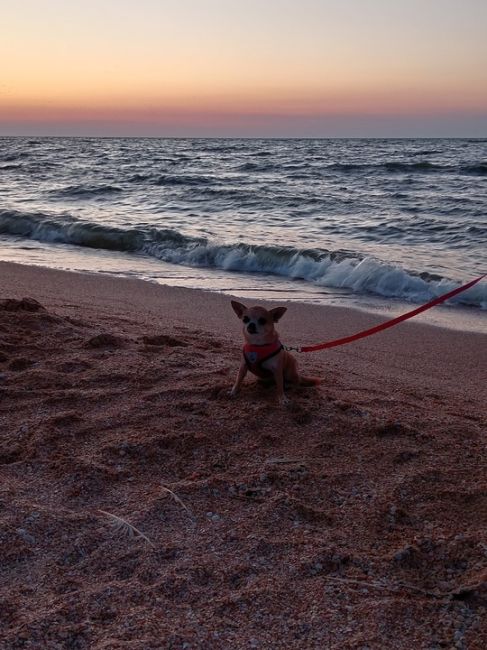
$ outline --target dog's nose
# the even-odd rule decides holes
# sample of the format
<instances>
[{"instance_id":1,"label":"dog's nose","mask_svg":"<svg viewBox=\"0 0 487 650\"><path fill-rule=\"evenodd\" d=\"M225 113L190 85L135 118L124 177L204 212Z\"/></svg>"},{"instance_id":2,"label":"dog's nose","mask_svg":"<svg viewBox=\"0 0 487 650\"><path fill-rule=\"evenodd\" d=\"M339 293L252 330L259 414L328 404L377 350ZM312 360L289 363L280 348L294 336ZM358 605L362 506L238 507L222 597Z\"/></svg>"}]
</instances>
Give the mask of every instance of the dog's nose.
<instances>
[{"instance_id":1,"label":"dog's nose","mask_svg":"<svg viewBox=\"0 0 487 650\"><path fill-rule=\"evenodd\" d=\"M250 334L255 334L257 331L255 323L251 322L248 326L247 329Z\"/></svg>"}]
</instances>

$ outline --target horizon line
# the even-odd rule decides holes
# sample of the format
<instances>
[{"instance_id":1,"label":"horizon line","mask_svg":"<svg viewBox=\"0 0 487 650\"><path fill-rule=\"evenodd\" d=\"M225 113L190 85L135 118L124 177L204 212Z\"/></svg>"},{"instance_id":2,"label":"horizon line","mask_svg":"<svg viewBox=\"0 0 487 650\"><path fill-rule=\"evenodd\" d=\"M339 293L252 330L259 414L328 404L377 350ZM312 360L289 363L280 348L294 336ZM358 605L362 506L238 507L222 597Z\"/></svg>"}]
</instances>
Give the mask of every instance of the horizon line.
<instances>
[{"instance_id":1,"label":"horizon line","mask_svg":"<svg viewBox=\"0 0 487 650\"><path fill-rule=\"evenodd\" d=\"M71 138L76 139L137 139L186 140L303 140L472 140L487 141L487 133L483 136L473 135L427 136L423 135L419 136L406 136L402 135L392 136L380 136L376 135L372 136L308 136L233 136L203 135L199 136L155 135L107 135L85 134L60 134L55 135L43 134L23 134L19 133L5 134L0 133L0 138L59 139Z\"/></svg>"}]
</instances>

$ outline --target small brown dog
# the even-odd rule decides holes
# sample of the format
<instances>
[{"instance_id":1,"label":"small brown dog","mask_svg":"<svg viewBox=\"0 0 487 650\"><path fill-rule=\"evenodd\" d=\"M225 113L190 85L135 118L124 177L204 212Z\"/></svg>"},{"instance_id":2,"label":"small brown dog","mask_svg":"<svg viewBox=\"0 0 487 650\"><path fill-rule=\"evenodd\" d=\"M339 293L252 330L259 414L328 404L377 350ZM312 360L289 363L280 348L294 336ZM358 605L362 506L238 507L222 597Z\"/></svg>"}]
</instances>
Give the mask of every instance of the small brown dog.
<instances>
[{"instance_id":1,"label":"small brown dog","mask_svg":"<svg viewBox=\"0 0 487 650\"><path fill-rule=\"evenodd\" d=\"M243 357L235 383L230 393L232 397L236 396L248 371L262 379L274 379L276 383L279 403L284 404L289 402L284 392L284 382L306 385L317 385L320 380L300 376L297 369L297 363L294 357L284 349L274 325L286 313L287 307L279 307L268 310L258 306L249 308L239 302L231 301L232 308L243 323L243 332L245 343L243 349Z\"/></svg>"}]
</instances>

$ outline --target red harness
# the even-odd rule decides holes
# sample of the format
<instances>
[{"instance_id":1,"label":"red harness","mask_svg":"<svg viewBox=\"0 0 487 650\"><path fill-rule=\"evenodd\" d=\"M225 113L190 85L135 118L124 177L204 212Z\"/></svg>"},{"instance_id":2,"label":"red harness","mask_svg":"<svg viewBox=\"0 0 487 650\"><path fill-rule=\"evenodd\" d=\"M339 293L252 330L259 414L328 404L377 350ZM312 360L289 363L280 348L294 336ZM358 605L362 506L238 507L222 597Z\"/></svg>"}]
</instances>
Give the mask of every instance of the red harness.
<instances>
[{"instance_id":1,"label":"red harness","mask_svg":"<svg viewBox=\"0 0 487 650\"><path fill-rule=\"evenodd\" d=\"M247 366L250 371L257 376L264 379L272 377L271 371L262 367L263 363L278 354L283 348L283 346L279 340L277 340L269 344L257 345L246 343L243 348L243 355Z\"/></svg>"}]
</instances>

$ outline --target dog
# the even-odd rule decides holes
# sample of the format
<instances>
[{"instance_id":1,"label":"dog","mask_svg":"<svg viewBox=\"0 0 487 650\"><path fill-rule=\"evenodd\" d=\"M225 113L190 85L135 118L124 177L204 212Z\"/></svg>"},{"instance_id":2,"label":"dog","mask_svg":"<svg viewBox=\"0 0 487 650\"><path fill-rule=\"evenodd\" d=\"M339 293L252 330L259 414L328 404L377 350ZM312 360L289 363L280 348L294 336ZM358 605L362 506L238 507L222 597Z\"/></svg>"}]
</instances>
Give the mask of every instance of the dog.
<instances>
[{"instance_id":1,"label":"dog","mask_svg":"<svg viewBox=\"0 0 487 650\"><path fill-rule=\"evenodd\" d=\"M283 405L290 403L284 391L285 383L313 386L321 383L319 379L300 376L297 367L296 359L288 352L284 348L279 339L279 335L275 328L275 324L279 321L287 310L287 307L278 307L268 310L258 306L248 308L241 303L232 300L231 304L234 311L243 324L243 334L245 343L243 349L243 356L234 386L229 393L231 397L236 397L248 370L261 379L274 379L277 389L278 402Z\"/></svg>"}]
</instances>

